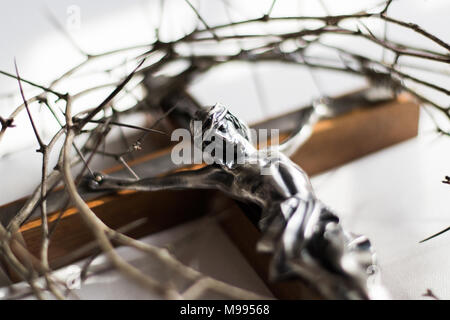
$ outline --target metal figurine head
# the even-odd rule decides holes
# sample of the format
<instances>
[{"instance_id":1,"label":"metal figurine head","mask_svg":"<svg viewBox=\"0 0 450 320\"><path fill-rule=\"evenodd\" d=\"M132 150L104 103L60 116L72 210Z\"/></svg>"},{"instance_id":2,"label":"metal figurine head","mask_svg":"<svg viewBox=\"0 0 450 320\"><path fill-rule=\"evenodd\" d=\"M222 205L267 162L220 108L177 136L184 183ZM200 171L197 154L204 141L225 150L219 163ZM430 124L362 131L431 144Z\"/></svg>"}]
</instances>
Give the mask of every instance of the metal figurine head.
<instances>
[{"instance_id":1,"label":"metal figurine head","mask_svg":"<svg viewBox=\"0 0 450 320\"><path fill-rule=\"evenodd\" d=\"M232 168L235 164L241 164L245 162L245 157L256 150L252 144L251 132L248 126L229 112L225 106L218 103L206 111L198 111L191 122L191 132L194 138L194 145L202 151L206 164L215 163Z\"/></svg>"}]
</instances>

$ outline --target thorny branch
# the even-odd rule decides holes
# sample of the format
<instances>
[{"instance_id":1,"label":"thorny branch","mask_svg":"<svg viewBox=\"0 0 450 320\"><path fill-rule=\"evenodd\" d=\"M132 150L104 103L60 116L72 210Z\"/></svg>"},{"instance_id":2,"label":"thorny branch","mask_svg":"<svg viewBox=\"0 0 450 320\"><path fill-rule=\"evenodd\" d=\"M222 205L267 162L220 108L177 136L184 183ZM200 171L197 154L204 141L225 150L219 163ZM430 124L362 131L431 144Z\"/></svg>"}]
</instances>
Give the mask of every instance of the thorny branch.
<instances>
[{"instance_id":1,"label":"thorny branch","mask_svg":"<svg viewBox=\"0 0 450 320\"><path fill-rule=\"evenodd\" d=\"M54 277L48 261L48 253L51 237L63 213L71 204L76 207L101 250L110 260L113 266L138 283L169 298L197 298L209 289L236 298L259 298L255 294L213 279L181 263L165 249L152 246L126 236L123 232L109 228L97 217L79 195L78 186L85 172L94 172L90 167L92 159L99 155L109 155L127 168L133 176L138 177L127 163L127 157L140 150L144 141L152 134L167 134L155 127L179 106L176 102L168 109L163 102L184 92L189 93L189 85L199 76L220 65L240 61L250 64L272 62L345 73L364 78L372 85L391 89L395 92L407 91L424 104L430 106L450 122L450 106L433 101L416 88L425 88L449 97L450 89L446 85L431 82L414 75L411 70L423 70L423 65L411 63L411 58L419 61L430 61L445 68L426 68L427 72L441 73L450 63L450 44L416 24L387 16L393 0L383 2L374 13L372 9L348 14L332 15L328 11L322 16L273 16L278 1L273 0L262 16L214 25L208 22L190 0L185 0L202 27L197 27L179 38L168 41L160 40L161 20L156 30L156 41L94 54L83 51L58 22L51 16L53 23L85 58L81 63L64 72L46 86L21 78L16 65L16 75L0 70L3 76L17 79L23 102L8 116L0 116L0 143L8 130L18 130L15 119L24 109L27 113L42 155L42 176L40 184L7 227L0 226L0 253L8 265L23 280L28 283L31 291L37 298L46 298L45 291L58 298L65 298L70 291L65 284ZM124 77L112 82L97 84L76 93L69 89L67 93L60 89L69 80L96 61L118 55L126 55L126 62L117 63L99 72L111 74L131 63L136 67ZM174 273L189 281L191 285L181 291L157 278L148 276L122 259L114 249L114 245L130 246L162 262ZM434 49L416 47L389 39L388 34L377 36L364 22L371 19L398 26L412 32L436 45ZM30 254L21 236L20 227L33 213L37 207L41 207L42 239L39 259ZM383 48L383 56L379 60L361 55L348 48L328 45L326 35L344 38L349 37L358 38ZM120 153L111 153L101 149L112 127L128 128L142 132L141 136ZM46 145L31 111L38 104L43 104L61 127ZM67 195L58 217L50 227L47 219L47 196L62 182ZM138 112L163 113L150 127L118 122L118 116ZM109 95L96 107L86 106L76 115L72 111L75 102L93 92L113 87ZM135 88L145 88L145 98L137 98L134 106L121 111L114 109L123 96L135 97ZM64 135L64 141L56 168L49 169L49 155ZM271 32L273 24L297 21L296 27L281 33ZM340 60L308 53L316 47L338 54ZM188 65L177 74L168 76L163 71L179 62L184 62ZM219 45L232 45L237 42L240 47L219 55L213 48ZM242 26L256 25L261 27L262 33L243 32ZM185 50L186 46L192 49L198 46L212 49L209 54L194 54L195 50ZM24 84L40 92L26 100ZM320 27L308 28L302 24L310 21L317 22ZM74 180L74 167L81 163L82 167ZM79 149L76 142L79 137L87 137ZM56 102L65 102L65 110L58 109ZM354 27L343 26L346 21L356 22ZM395 58L388 62L386 52L390 52ZM288 43L295 44L295 49L284 49ZM447 129L437 126L440 132L449 134ZM450 184L450 177L445 177L443 183ZM161 1L160 12L162 17L164 5ZM46 283L38 281L41 275Z\"/></svg>"}]
</instances>

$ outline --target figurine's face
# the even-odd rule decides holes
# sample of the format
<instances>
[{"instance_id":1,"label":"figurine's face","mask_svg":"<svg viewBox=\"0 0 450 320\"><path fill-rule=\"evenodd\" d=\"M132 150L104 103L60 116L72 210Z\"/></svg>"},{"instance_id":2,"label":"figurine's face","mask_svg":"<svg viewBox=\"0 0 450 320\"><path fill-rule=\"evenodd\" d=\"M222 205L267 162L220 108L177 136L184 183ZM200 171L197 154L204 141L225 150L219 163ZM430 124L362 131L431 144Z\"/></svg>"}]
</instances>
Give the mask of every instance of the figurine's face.
<instances>
[{"instance_id":1,"label":"figurine's face","mask_svg":"<svg viewBox=\"0 0 450 320\"><path fill-rule=\"evenodd\" d=\"M239 156L245 154L248 148L251 148L251 137L249 127L233 115L221 104L216 104L207 111L199 111L191 123L191 131L194 138L194 143L204 152L204 156L209 155L213 157L215 162L230 166L232 161L236 162ZM233 156L225 159L226 152L234 152Z\"/></svg>"}]
</instances>

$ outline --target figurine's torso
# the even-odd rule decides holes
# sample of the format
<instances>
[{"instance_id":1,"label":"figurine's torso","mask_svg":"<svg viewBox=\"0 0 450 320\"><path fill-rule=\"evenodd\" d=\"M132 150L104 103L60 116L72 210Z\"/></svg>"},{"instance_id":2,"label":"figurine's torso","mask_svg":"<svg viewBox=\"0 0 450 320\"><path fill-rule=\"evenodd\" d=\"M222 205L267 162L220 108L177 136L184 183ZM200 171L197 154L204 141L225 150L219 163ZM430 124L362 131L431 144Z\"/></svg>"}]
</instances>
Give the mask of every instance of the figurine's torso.
<instances>
[{"instance_id":1,"label":"figurine's torso","mask_svg":"<svg viewBox=\"0 0 450 320\"><path fill-rule=\"evenodd\" d=\"M230 176L225 183L227 184L227 193L237 198L258 204L263 208L275 202L282 202L294 196L307 201L311 199L314 195L312 187L306 174L303 170L284 155L274 150L267 151L258 151L247 156L242 164L234 164L231 168L224 166L220 168Z\"/></svg>"}]
</instances>

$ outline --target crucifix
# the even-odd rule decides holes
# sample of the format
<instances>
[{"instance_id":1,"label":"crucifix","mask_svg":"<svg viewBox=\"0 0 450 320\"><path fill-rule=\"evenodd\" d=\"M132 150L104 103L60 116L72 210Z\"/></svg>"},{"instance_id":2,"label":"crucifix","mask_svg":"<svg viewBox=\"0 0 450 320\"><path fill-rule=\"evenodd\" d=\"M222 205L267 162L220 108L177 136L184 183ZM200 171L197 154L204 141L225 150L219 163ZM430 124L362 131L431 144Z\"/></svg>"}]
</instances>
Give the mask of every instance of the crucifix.
<instances>
[{"instance_id":1,"label":"crucifix","mask_svg":"<svg viewBox=\"0 0 450 320\"><path fill-rule=\"evenodd\" d=\"M240 201L258 206L262 212L257 225L262 232L262 237L257 246L259 251L272 253L274 257L271 263L271 278L277 280L295 277L302 277L315 284L320 292L327 298L336 299L356 299L378 298L368 279L368 273L377 269L372 256L370 241L365 237L354 235L344 231L337 216L316 197L306 173L286 156L282 151L296 150L306 138L312 127L317 121L320 107L327 109L333 106L322 104L314 105L312 109L306 111L298 131L289 139L281 145L258 150L252 143L249 127L233 115L223 105L217 104L206 111L198 111L192 121L191 132L210 164L200 169L173 173L162 177L145 178L140 180L109 177L98 173L89 182L89 187L95 190L126 190L151 191L177 189L216 189ZM201 122L200 130L193 124L197 121ZM213 146L210 153L204 151L209 145ZM226 151L231 149L231 158Z\"/></svg>"}]
</instances>

